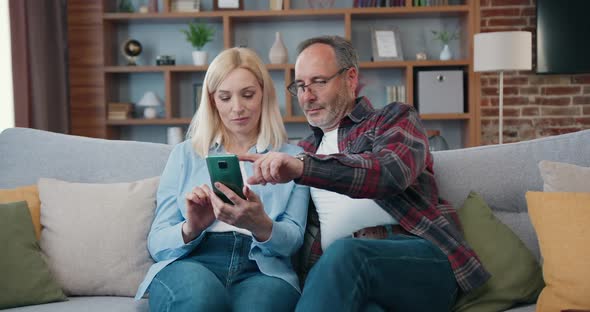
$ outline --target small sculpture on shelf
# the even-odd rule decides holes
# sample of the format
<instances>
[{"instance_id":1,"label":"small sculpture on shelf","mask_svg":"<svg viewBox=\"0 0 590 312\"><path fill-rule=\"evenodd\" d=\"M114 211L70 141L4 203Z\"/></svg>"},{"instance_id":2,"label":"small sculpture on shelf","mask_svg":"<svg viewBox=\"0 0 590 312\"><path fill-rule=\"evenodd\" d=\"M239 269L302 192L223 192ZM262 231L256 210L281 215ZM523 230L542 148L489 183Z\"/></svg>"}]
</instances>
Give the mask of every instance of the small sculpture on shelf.
<instances>
[{"instance_id":1,"label":"small sculpture on shelf","mask_svg":"<svg viewBox=\"0 0 590 312\"><path fill-rule=\"evenodd\" d=\"M128 39L123 43L122 48L122 53L129 63L127 65L133 66L138 64L136 64L137 57L141 54L142 50L142 46L140 42L134 39Z\"/></svg>"},{"instance_id":2,"label":"small sculpture on shelf","mask_svg":"<svg viewBox=\"0 0 590 312\"><path fill-rule=\"evenodd\" d=\"M439 56L440 60L449 60L453 58L452 53L448 45L451 41L459 39L459 35L458 31L453 32L445 31L447 30L438 31L432 30L432 32L434 36L433 40L439 40L443 44L443 48Z\"/></svg>"},{"instance_id":3,"label":"small sculpture on shelf","mask_svg":"<svg viewBox=\"0 0 590 312\"><path fill-rule=\"evenodd\" d=\"M181 30L185 35L187 40L196 50L192 53L194 65L203 65L207 64L207 51L202 51L202 48L208 43L213 40L215 33L215 29L203 23L197 23L189 22L188 27L190 28Z\"/></svg>"},{"instance_id":4,"label":"small sculpture on shelf","mask_svg":"<svg viewBox=\"0 0 590 312\"><path fill-rule=\"evenodd\" d=\"M156 65L161 66L170 66L175 65L175 57L171 55L158 55L156 58Z\"/></svg>"},{"instance_id":5,"label":"small sculpture on shelf","mask_svg":"<svg viewBox=\"0 0 590 312\"><path fill-rule=\"evenodd\" d=\"M137 104L137 106L143 108L143 114L144 118L148 119L152 119L157 118L160 113L162 109L162 102L156 94L152 91L147 91L143 96Z\"/></svg>"},{"instance_id":6,"label":"small sculpture on shelf","mask_svg":"<svg viewBox=\"0 0 590 312\"><path fill-rule=\"evenodd\" d=\"M416 60L427 60L428 58L426 53L424 52L418 52L416 55Z\"/></svg>"}]
</instances>

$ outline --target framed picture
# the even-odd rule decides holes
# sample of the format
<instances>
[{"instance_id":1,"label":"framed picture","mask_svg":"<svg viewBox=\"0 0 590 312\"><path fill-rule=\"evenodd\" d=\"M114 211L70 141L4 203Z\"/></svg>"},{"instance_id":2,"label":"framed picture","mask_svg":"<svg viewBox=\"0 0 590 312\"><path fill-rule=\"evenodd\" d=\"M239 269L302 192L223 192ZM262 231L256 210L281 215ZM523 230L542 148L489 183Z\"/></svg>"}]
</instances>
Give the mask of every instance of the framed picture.
<instances>
[{"instance_id":1,"label":"framed picture","mask_svg":"<svg viewBox=\"0 0 590 312\"><path fill-rule=\"evenodd\" d=\"M216 10L242 10L244 9L244 5L243 0L214 0L213 3L213 9Z\"/></svg>"},{"instance_id":2,"label":"framed picture","mask_svg":"<svg viewBox=\"0 0 590 312\"><path fill-rule=\"evenodd\" d=\"M201 100L202 88L203 84L201 83L193 83L193 115L195 114L199 106L200 100Z\"/></svg>"},{"instance_id":3,"label":"framed picture","mask_svg":"<svg viewBox=\"0 0 590 312\"><path fill-rule=\"evenodd\" d=\"M399 34L395 28L389 27L391 28L374 28L371 30L372 40L372 49L373 61L396 60L403 60L403 55L402 51L400 38Z\"/></svg>"}]
</instances>

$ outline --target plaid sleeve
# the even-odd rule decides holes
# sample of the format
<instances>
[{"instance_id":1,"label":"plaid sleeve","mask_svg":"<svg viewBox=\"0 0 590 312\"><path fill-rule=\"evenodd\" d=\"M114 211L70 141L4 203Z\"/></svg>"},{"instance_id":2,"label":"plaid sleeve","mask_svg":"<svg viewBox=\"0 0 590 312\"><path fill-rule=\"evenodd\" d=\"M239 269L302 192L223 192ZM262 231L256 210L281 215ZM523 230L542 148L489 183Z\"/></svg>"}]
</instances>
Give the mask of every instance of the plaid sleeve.
<instances>
[{"instance_id":1,"label":"plaid sleeve","mask_svg":"<svg viewBox=\"0 0 590 312\"><path fill-rule=\"evenodd\" d=\"M338 154L325 155L311 154L305 159L304 172L298 183L320 188L347 195L353 198L364 198L379 199L403 192L410 186L425 169L428 151L427 138L419 119L417 112L406 105L402 106L396 105L383 110L343 137L339 137L342 153Z\"/></svg>"}]
</instances>

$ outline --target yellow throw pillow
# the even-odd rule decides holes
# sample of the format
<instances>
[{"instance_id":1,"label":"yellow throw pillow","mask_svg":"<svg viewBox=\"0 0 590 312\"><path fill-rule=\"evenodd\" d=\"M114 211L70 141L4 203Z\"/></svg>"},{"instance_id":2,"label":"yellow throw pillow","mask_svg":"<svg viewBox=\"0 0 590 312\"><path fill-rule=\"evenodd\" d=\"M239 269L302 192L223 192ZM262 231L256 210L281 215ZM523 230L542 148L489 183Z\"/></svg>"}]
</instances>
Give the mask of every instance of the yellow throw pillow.
<instances>
[{"instance_id":1,"label":"yellow throw pillow","mask_svg":"<svg viewBox=\"0 0 590 312\"><path fill-rule=\"evenodd\" d=\"M36 185L31 185L29 186L25 186L13 189L0 189L0 204L22 201L26 201L31 215L37 240L39 240L41 231L40 218L40 201L39 196L38 189Z\"/></svg>"},{"instance_id":2,"label":"yellow throw pillow","mask_svg":"<svg viewBox=\"0 0 590 312\"><path fill-rule=\"evenodd\" d=\"M542 291L537 303L537 312L559 311L569 309L590 309L590 193L558 192L526 192L526 198L530 217L538 237L541 252L543 259L543 273L546 286Z\"/></svg>"}]
</instances>

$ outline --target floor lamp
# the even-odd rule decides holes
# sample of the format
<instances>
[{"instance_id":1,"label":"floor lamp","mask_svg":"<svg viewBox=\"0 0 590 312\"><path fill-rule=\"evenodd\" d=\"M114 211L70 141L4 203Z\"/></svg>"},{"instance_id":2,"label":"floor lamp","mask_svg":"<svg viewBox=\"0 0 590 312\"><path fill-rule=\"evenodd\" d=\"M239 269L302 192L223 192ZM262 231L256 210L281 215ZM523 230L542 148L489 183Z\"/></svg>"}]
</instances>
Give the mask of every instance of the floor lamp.
<instances>
[{"instance_id":1,"label":"floor lamp","mask_svg":"<svg viewBox=\"0 0 590 312\"><path fill-rule=\"evenodd\" d=\"M475 34L474 39L474 72L499 72L499 144L503 144L503 75L504 71L517 70L531 70L532 66L532 33L524 31L510 31L506 32L492 32Z\"/></svg>"}]
</instances>

